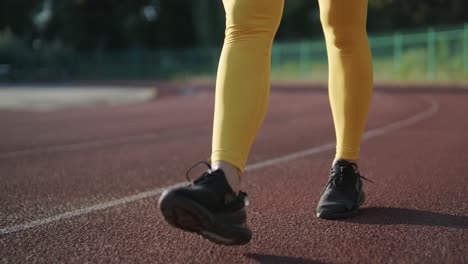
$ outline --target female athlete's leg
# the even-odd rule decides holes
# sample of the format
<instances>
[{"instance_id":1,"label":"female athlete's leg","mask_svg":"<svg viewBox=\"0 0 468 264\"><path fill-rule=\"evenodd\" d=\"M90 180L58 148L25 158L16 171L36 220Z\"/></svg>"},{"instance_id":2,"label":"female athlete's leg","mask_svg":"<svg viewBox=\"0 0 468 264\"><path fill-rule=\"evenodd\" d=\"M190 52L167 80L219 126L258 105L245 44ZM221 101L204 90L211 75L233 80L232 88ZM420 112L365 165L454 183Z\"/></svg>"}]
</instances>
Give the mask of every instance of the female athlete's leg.
<instances>
[{"instance_id":1,"label":"female athlete's leg","mask_svg":"<svg viewBox=\"0 0 468 264\"><path fill-rule=\"evenodd\" d=\"M211 160L213 164L230 164L240 172L244 170L250 149L257 132L265 116L269 96L271 52L273 39L281 20L283 5L283 0L223 0L226 16L226 25L225 38L217 75L214 119Z\"/></svg>"},{"instance_id":2,"label":"female athlete's leg","mask_svg":"<svg viewBox=\"0 0 468 264\"><path fill-rule=\"evenodd\" d=\"M373 83L373 75L371 54L369 46L366 28L368 0L319 0L321 21L325 36L329 63L329 95L334 121L337 143L335 160L341 159L354 161L358 159L363 132L366 124L371 100Z\"/></svg>"}]
</instances>

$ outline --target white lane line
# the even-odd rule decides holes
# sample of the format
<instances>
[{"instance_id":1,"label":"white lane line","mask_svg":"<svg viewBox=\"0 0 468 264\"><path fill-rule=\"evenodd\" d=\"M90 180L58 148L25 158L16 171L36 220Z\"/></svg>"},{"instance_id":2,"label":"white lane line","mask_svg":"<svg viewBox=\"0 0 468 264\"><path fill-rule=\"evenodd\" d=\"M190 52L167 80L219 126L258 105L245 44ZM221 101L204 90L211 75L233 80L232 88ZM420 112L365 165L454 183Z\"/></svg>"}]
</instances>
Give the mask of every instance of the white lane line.
<instances>
[{"instance_id":1,"label":"white lane line","mask_svg":"<svg viewBox=\"0 0 468 264\"><path fill-rule=\"evenodd\" d=\"M43 147L41 148L36 148L21 150L4 153L0 153L0 159L8 158L12 158L20 156L51 153L55 152L72 151L90 148L97 147L103 147L101 146L120 144L132 142L136 140L139 141L151 140L156 138L159 136L155 134L143 134L145 135L134 136L130 136L118 138L108 139L104 139L79 143L74 143L63 145Z\"/></svg>"},{"instance_id":2,"label":"white lane line","mask_svg":"<svg viewBox=\"0 0 468 264\"><path fill-rule=\"evenodd\" d=\"M434 115L439 111L439 105L435 99L431 97L424 97L424 100L430 105L427 109L410 117L406 119L397 121L378 128L373 129L368 131L364 133L363 137L363 141L369 139L385 134L404 128L423 120L429 118ZM253 164L246 167L246 170L254 170L284 162L285 162L316 154L324 151L333 150L335 147L335 142L324 144L316 147L293 153L287 155Z\"/></svg>"},{"instance_id":3,"label":"white lane line","mask_svg":"<svg viewBox=\"0 0 468 264\"><path fill-rule=\"evenodd\" d=\"M44 225L49 223L63 220L77 216L84 215L96 211L102 210L113 207L125 204L144 199L150 197L155 196L163 192L164 188L159 188L139 193L129 196L99 204L84 208L72 211L46 218L24 223L1 229L0 230L0 235L3 235L27 229L38 226ZM169 187L176 187L186 183L178 183Z\"/></svg>"},{"instance_id":4,"label":"white lane line","mask_svg":"<svg viewBox=\"0 0 468 264\"><path fill-rule=\"evenodd\" d=\"M78 143L73 143L61 145L35 148L15 151L10 152L0 153L0 159L13 158L21 156L44 154L50 153L61 152L68 152L92 148L96 148L123 144L134 143L138 143L163 138L168 136L169 134L145 134L141 135L124 136L110 139L101 139L97 140ZM186 131L181 130L170 133L170 136L186 135Z\"/></svg>"},{"instance_id":5,"label":"white lane line","mask_svg":"<svg viewBox=\"0 0 468 264\"><path fill-rule=\"evenodd\" d=\"M171 187L184 185L187 182L181 182L168 187L158 188L102 203L88 207L41 219L0 229L0 235L4 235L55 222L74 217L91 213L97 211L119 206L147 198L159 195L165 189ZM367 131L364 135L363 140L369 139L395 131L410 126L435 115L439 110L439 104L433 97L424 97L425 101L427 101L429 105L425 110L402 120L391 123L384 126ZM301 151L293 153L276 158L252 164L246 167L246 171L251 171L293 160L320 153L326 151L331 150L335 148L335 144L333 141L332 143L328 143Z\"/></svg>"}]
</instances>

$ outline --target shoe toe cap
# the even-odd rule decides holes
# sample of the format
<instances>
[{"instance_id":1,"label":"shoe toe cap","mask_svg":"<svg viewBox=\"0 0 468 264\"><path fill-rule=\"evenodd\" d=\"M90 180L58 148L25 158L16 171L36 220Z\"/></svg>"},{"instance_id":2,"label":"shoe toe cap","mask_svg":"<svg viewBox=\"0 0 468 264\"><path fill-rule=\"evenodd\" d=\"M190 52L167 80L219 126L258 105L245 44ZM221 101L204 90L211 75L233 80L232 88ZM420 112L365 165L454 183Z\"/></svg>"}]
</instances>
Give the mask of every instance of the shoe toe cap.
<instances>
[{"instance_id":1,"label":"shoe toe cap","mask_svg":"<svg viewBox=\"0 0 468 264\"><path fill-rule=\"evenodd\" d=\"M342 200L344 201L338 201L321 203L316 209L317 217L324 218L332 217L332 216L346 213L354 210L355 209L355 205L349 201L348 201Z\"/></svg>"}]
</instances>

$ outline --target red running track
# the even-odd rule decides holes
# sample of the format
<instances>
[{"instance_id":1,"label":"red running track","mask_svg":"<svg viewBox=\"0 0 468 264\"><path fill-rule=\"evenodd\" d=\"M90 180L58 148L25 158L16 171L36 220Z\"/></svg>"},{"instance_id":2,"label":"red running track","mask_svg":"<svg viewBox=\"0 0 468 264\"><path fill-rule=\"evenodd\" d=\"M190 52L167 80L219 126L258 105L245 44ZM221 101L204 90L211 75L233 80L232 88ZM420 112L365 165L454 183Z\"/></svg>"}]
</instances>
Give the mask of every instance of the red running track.
<instances>
[{"instance_id":1,"label":"red running track","mask_svg":"<svg viewBox=\"0 0 468 264\"><path fill-rule=\"evenodd\" d=\"M342 221L319 220L314 215L314 208L325 183L333 153L334 136L327 95L320 91L273 89L267 118L253 148L244 187L250 196L249 221L255 235L249 246L225 247L212 244L195 235L172 229L162 219L157 209L157 201L161 188L184 181L185 169L195 162L209 157L213 94L205 92L189 96L170 96L149 103L110 107L93 107L63 110L47 113L17 112L0 112L0 178L0 261L6 263L81 263L85 262L162 263L461 263L468 263L468 146L467 133L468 93L401 93L375 93L361 160L361 172L377 183L365 185L368 199L358 217Z\"/></svg>"}]
</instances>

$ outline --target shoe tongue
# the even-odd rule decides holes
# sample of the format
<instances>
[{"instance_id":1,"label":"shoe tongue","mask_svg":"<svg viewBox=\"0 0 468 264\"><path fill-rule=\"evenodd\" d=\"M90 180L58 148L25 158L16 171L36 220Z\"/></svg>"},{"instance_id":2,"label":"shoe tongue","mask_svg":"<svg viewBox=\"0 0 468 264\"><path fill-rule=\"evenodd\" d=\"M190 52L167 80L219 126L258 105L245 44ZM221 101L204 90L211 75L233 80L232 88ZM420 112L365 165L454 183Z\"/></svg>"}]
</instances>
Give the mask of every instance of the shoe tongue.
<instances>
[{"instance_id":1,"label":"shoe tongue","mask_svg":"<svg viewBox=\"0 0 468 264\"><path fill-rule=\"evenodd\" d=\"M339 160L335 162L334 166L345 167L350 166L351 164L351 163L345 160Z\"/></svg>"},{"instance_id":2,"label":"shoe tongue","mask_svg":"<svg viewBox=\"0 0 468 264\"><path fill-rule=\"evenodd\" d=\"M344 171L357 172L357 167L356 169L353 165L354 163L349 162L345 160L338 160L333 166L336 171L340 171L340 170Z\"/></svg>"}]
</instances>

